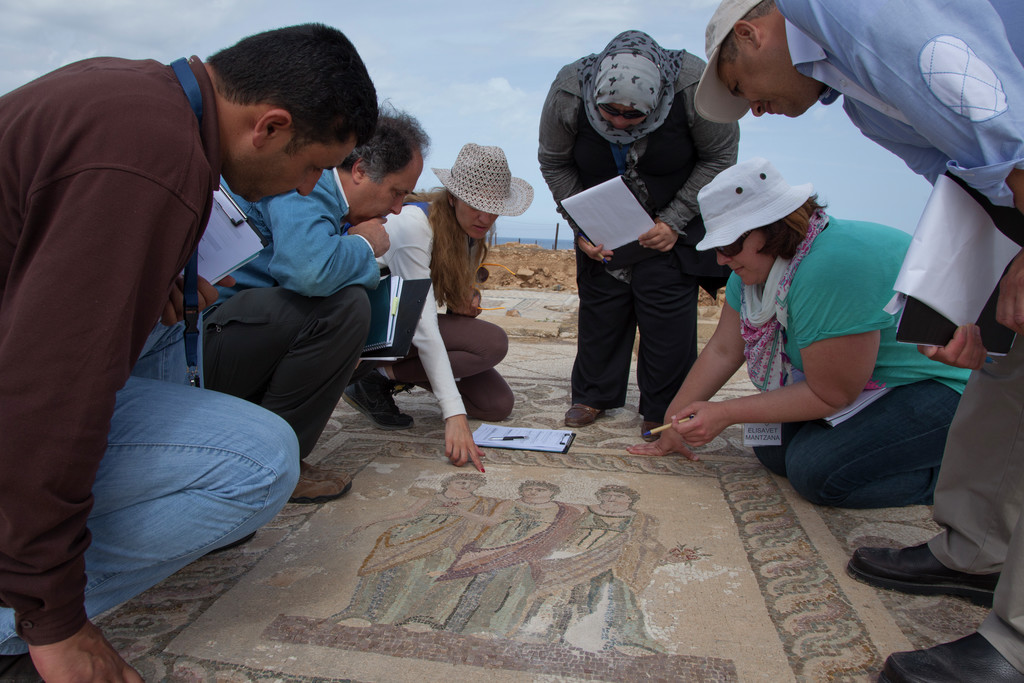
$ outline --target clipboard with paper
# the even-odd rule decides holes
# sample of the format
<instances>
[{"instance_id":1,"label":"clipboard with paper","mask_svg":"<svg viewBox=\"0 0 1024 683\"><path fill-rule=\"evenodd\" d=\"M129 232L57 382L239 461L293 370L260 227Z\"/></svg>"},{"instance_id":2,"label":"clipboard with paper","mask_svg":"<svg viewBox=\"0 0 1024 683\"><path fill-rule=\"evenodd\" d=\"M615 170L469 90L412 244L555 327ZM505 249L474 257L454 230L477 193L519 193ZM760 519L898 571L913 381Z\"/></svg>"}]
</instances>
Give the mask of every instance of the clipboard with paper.
<instances>
[{"instance_id":1,"label":"clipboard with paper","mask_svg":"<svg viewBox=\"0 0 1024 683\"><path fill-rule=\"evenodd\" d=\"M473 433L474 444L485 448L497 448L558 453L567 453L576 435L575 432L565 430L507 427L483 423Z\"/></svg>"},{"instance_id":2,"label":"clipboard with paper","mask_svg":"<svg viewBox=\"0 0 1024 683\"><path fill-rule=\"evenodd\" d=\"M198 275L211 283L216 283L228 274L256 258L265 245L264 239L250 223L244 213L226 192L218 188L214 193L214 199L209 220L198 246Z\"/></svg>"}]
</instances>

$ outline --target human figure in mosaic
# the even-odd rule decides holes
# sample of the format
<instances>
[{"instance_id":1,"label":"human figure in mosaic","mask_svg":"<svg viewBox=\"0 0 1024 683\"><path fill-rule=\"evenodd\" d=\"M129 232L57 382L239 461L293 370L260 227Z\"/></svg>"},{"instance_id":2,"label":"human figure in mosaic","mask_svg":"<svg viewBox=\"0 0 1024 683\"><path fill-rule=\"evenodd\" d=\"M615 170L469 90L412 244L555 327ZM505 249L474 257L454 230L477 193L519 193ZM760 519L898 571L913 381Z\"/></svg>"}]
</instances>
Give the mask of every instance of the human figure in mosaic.
<instances>
[{"instance_id":1,"label":"human figure in mosaic","mask_svg":"<svg viewBox=\"0 0 1024 683\"><path fill-rule=\"evenodd\" d=\"M430 587L437 573L448 568L456 558L457 551L480 533L482 525L478 519L493 513L500 500L477 495L474 491L487 482L480 474L453 474L442 481L440 491L430 492L408 509L373 523L403 520L382 533L358 570L359 581L348 608L330 618L339 622L351 619L358 619L373 623L396 623L404 619L410 608ZM362 532L371 525L364 525L352 531L350 538ZM409 492L416 496L420 488Z\"/></svg>"},{"instance_id":2,"label":"human figure in mosaic","mask_svg":"<svg viewBox=\"0 0 1024 683\"><path fill-rule=\"evenodd\" d=\"M450 567L437 576L436 583L422 598L419 609L405 622L426 624L433 628L457 632L507 635L514 629L530 600L533 588L530 566L532 560L544 557L566 540L574 531L582 509L553 499L561 490L553 483L529 480L519 485L519 498L500 502L488 517L469 510L461 513L486 527L480 535L460 549Z\"/></svg>"},{"instance_id":3,"label":"human figure in mosaic","mask_svg":"<svg viewBox=\"0 0 1024 683\"><path fill-rule=\"evenodd\" d=\"M618 485L605 485L596 492L597 505L588 505L585 513L576 523L575 533L545 558L531 562L534 590L532 602L517 633L519 639L561 642L590 651L621 649L628 651L665 652L664 648L651 637L646 628L646 618L638 600L639 594L648 586L657 567L681 559L657 539L658 519L633 508L640 497L634 489Z\"/></svg>"}]
</instances>

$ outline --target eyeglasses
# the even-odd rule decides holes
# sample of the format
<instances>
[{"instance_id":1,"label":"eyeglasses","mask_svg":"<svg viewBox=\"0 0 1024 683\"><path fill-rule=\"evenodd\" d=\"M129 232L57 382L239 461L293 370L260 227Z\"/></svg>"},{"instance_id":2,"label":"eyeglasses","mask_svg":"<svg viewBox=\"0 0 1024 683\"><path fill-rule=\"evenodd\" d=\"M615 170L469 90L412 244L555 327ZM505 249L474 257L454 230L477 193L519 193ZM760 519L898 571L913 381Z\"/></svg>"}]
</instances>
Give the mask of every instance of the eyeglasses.
<instances>
[{"instance_id":1,"label":"eyeglasses","mask_svg":"<svg viewBox=\"0 0 1024 683\"><path fill-rule=\"evenodd\" d=\"M606 103L596 105L602 110L612 116L616 116L628 119L637 119L645 117L647 114L635 109L631 109L623 111L618 110L610 104Z\"/></svg>"},{"instance_id":2,"label":"eyeglasses","mask_svg":"<svg viewBox=\"0 0 1024 683\"><path fill-rule=\"evenodd\" d=\"M731 244L714 248L716 252L726 257L733 257L740 253L743 249L745 240L754 230L744 232L736 241Z\"/></svg>"}]
</instances>

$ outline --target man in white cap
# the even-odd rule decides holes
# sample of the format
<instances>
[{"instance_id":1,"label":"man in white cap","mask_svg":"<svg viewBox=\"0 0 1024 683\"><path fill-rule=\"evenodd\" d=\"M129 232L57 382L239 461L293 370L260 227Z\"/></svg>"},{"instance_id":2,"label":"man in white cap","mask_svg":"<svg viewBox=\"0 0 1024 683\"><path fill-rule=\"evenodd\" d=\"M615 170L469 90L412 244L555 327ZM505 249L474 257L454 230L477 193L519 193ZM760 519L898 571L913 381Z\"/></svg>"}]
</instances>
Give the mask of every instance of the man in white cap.
<instances>
[{"instance_id":1,"label":"man in white cap","mask_svg":"<svg viewBox=\"0 0 1024 683\"><path fill-rule=\"evenodd\" d=\"M991 205L1024 209L1024 108L1013 99L1024 92L1023 5L1009 0L920 0L914 3L850 2L843 0L724 0L708 24L706 39L708 66L697 89L696 108L701 115L716 121L736 121L748 111L798 117L818 101L828 105L843 94L845 112L865 135L901 157L916 172L932 181L947 171L978 191ZM878 548L858 548L848 567L851 574L872 584L914 593L963 595L984 605L993 600L993 611L974 635L927 650L890 655L881 678L887 681L1024 681L1024 518L1024 436L1018 426L1024 417L1024 347L1018 343L1007 356L982 367L986 355L976 326L965 326L942 348L931 347L925 354L951 364L975 369L950 431L935 497L934 517L944 530L926 544L896 551ZM997 320L1019 333L1024 331L1024 259L1018 254L1002 279Z\"/></svg>"}]
</instances>

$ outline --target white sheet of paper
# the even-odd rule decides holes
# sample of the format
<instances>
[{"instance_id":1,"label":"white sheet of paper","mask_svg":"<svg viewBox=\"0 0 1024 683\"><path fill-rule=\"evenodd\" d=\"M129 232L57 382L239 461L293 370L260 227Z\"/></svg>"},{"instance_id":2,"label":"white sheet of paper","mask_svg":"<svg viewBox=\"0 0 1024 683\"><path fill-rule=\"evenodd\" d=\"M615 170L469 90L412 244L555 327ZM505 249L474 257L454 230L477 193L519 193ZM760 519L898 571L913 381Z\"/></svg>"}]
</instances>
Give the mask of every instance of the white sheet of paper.
<instances>
[{"instance_id":1,"label":"white sheet of paper","mask_svg":"<svg viewBox=\"0 0 1024 683\"><path fill-rule=\"evenodd\" d=\"M208 224L198 247L198 275L211 283L215 283L234 270L254 259L264 247L256 231L245 220L245 216L220 189L213 193L215 199Z\"/></svg>"},{"instance_id":2,"label":"white sheet of paper","mask_svg":"<svg viewBox=\"0 0 1024 683\"><path fill-rule=\"evenodd\" d=\"M654 226L654 222L627 187L620 175L563 200L562 205L565 210L595 245L603 245L605 249L612 250L635 240Z\"/></svg>"},{"instance_id":3,"label":"white sheet of paper","mask_svg":"<svg viewBox=\"0 0 1024 683\"><path fill-rule=\"evenodd\" d=\"M922 215L894 286L894 290L918 299L958 325L971 324L976 322L985 304L995 288L1007 264L1021 249L997 229L984 209L951 179L941 175L937 180Z\"/></svg>"}]
</instances>

